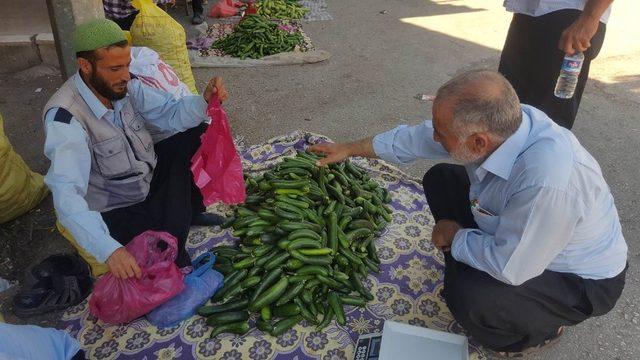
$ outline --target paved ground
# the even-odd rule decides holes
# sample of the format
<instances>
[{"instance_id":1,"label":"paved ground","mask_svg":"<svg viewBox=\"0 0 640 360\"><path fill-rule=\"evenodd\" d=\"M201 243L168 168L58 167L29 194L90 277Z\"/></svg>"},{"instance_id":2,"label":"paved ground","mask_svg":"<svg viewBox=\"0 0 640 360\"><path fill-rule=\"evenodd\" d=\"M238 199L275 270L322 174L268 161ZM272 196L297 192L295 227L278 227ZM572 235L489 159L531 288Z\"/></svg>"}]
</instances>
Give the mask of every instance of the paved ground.
<instances>
[{"instance_id":1,"label":"paved ground","mask_svg":"<svg viewBox=\"0 0 640 360\"><path fill-rule=\"evenodd\" d=\"M509 19L496 1L367 0L366 6L350 1L328 0L329 9L336 20L306 24L305 28L319 49L330 51L334 57L323 63L311 65L245 69L194 69L199 88L214 74L226 77L232 98L227 106L235 134L244 136L250 144L296 129L303 129L328 135L338 142L374 134L401 122L415 123L430 115L430 105L412 98L418 93L434 94L438 86L455 74L470 68L496 68ZM640 204L636 189L640 187L640 139L640 121L637 111L640 105L640 90L638 28L633 25L640 6L631 2L621 2L613 13L604 48L599 58L593 63L592 78L586 90L574 132L600 163L614 194L629 248L629 268L626 288L615 309L605 316L587 321L569 329L559 345L527 359L640 359L640 242L636 234L640 232L640 222L635 215ZM45 171L47 164L41 153L43 137L39 118L42 106L60 83L59 78L42 76L28 79L0 74L0 111L5 116L6 130L15 147L35 170ZM35 213L0 227L0 276L23 280L21 275L27 267L52 253L70 249L51 228L53 223L50 198ZM421 176L432 163L420 162L404 168L413 176ZM26 322L53 324L60 314L52 314ZM23 322L8 315L10 322ZM181 8L175 16L185 17ZM0 300L7 299L10 294L2 294Z\"/></svg>"}]
</instances>

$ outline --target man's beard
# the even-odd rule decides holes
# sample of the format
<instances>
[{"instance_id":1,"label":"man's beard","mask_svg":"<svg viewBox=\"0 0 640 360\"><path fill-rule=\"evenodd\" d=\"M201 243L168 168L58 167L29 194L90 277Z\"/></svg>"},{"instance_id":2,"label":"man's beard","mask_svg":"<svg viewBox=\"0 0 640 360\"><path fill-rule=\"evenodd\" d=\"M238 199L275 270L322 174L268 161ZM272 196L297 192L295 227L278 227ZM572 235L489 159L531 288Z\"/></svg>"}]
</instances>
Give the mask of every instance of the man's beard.
<instances>
[{"instance_id":1,"label":"man's beard","mask_svg":"<svg viewBox=\"0 0 640 360\"><path fill-rule=\"evenodd\" d=\"M451 157L455 160L465 165L473 164L475 163L479 163L484 159L483 155L474 154L463 141L460 145L455 151L450 153Z\"/></svg>"},{"instance_id":2,"label":"man's beard","mask_svg":"<svg viewBox=\"0 0 640 360\"><path fill-rule=\"evenodd\" d=\"M111 88L108 85L102 78L98 77L94 69L91 73L89 80L90 85L101 95L111 101L116 101L124 98L127 95L126 82L124 91L120 92L116 92Z\"/></svg>"}]
</instances>

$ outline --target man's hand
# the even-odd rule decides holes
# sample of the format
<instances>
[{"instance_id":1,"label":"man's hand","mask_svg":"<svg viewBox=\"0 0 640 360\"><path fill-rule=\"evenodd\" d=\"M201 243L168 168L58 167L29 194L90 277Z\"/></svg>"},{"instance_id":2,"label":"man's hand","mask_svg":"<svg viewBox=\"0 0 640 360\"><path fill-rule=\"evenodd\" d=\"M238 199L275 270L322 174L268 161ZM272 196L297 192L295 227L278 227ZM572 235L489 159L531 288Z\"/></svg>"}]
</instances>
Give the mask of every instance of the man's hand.
<instances>
[{"instance_id":1,"label":"man's hand","mask_svg":"<svg viewBox=\"0 0 640 360\"><path fill-rule=\"evenodd\" d=\"M203 94L204 99L209 102L211 98L214 94L217 94L220 101L223 102L228 99L228 93L225 86L222 77L213 77L209 82Z\"/></svg>"},{"instance_id":2,"label":"man's hand","mask_svg":"<svg viewBox=\"0 0 640 360\"><path fill-rule=\"evenodd\" d=\"M437 222L433 229L432 236L432 241L435 247L436 247L442 251L450 251L451 245L456 233L463 227L456 222L452 220L448 220L444 219Z\"/></svg>"},{"instance_id":3,"label":"man's hand","mask_svg":"<svg viewBox=\"0 0 640 360\"><path fill-rule=\"evenodd\" d=\"M597 32L599 24L599 18L592 18L585 16L580 16L574 23L564 30L558 44L558 48L566 54L572 55L577 52L585 52L591 45L590 41Z\"/></svg>"},{"instance_id":4,"label":"man's hand","mask_svg":"<svg viewBox=\"0 0 640 360\"><path fill-rule=\"evenodd\" d=\"M106 261L107 266L108 266L111 273L117 278L122 279L126 279L132 277L140 278L142 274L140 269L135 259L124 247L120 247L112 253Z\"/></svg>"},{"instance_id":5,"label":"man's hand","mask_svg":"<svg viewBox=\"0 0 640 360\"><path fill-rule=\"evenodd\" d=\"M327 156L319 160L317 163L318 166L324 166L333 163L340 162L346 159L351 156L351 147L349 144L331 143L325 143L321 144L312 145L309 149L310 151L316 153L323 153Z\"/></svg>"},{"instance_id":6,"label":"man's hand","mask_svg":"<svg viewBox=\"0 0 640 360\"><path fill-rule=\"evenodd\" d=\"M311 151L317 153L323 153L327 156L317 162L318 167L333 163L340 162L352 156L360 156L368 158L376 158L377 156L373 148L373 138L366 138L354 142L346 143L327 143L314 145L308 148Z\"/></svg>"}]
</instances>

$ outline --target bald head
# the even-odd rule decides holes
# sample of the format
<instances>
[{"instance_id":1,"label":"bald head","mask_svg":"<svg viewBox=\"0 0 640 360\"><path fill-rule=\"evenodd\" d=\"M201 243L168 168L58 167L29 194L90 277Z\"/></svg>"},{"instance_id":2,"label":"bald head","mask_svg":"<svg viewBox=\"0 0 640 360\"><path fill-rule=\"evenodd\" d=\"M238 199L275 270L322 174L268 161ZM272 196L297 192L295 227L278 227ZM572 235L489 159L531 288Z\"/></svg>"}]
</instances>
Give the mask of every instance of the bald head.
<instances>
[{"instance_id":1,"label":"bald head","mask_svg":"<svg viewBox=\"0 0 640 360\"><path fill-rule=\"evenodd\" d=\"M485 131L494 135L503 140L507 138L517 130L521 122L522 115L518 97L510 83L499 73L489 70L473 70L461 74L451 79L438 90L435 101L434 106L445 106L451 109L453 117L451 126L462 138L475 131Z\"/></svg>"}]
</instances>

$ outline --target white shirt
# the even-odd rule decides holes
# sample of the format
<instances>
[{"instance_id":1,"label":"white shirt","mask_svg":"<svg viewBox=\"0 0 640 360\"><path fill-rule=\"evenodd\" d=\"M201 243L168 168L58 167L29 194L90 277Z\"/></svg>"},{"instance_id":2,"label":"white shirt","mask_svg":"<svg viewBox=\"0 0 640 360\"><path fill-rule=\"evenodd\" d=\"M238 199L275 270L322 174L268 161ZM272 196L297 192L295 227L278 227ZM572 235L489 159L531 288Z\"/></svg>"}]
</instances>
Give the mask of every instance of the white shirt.
<instances>
[{"instance_id":1,"label":"white shirt","mask_svg":"<svg viewBox=\"0 0 640 360\"><path fill-rule=\"evenodd\" d=\"M470 164L466 166L470 182L469 199L474 205L470 208L479 229L467 228L457 231L450 251L454 258L509 284L518 285L541 274L545 270L575 274L588 279L612 278L622 272L627 262L627 246L612 195L597 162L569 131L557 125L541 111L527 105L522 105L522 121L518 130L512 135L481 164ZM442 145L434 141L432 122L427 121L417 126L401 126L376 136L373 143L376 154L384 160L399 163L406 163L419 158L441 159L450 157Z\"/></svg>"},{"instance_id":2,"label":"white shirt","mask_svg":"<svg viewBox=\"0 0 640 360\"><path fill-rule=\"evenodd\" d=\"M503 4L507 11L537 17L556 11L566 9L570 9L583 10L588 0L504 0ZM600 19L602 23L606 24L609 18L611 10L611 6L603 13Z\"/></svg>"}]
</instances>

